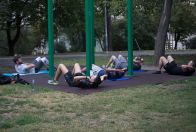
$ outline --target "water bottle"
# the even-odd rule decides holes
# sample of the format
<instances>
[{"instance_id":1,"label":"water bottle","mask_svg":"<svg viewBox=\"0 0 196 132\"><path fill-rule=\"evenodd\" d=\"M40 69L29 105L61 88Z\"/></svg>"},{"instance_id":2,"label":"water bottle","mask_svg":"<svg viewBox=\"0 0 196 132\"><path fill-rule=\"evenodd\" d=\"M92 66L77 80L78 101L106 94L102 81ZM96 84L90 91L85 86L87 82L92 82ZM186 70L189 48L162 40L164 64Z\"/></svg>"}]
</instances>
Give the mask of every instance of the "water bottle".
<instances>
[{"instance_id":1,"label":"water bottle","mask_svg":"<svg viewBox=\"0 0 196 132\"><path fill-rule=\"evenodd\" d=\"M32 92L35 92L35 87L34 83L35 85L35 80L33 78L32 82L31 86L32 84Z\"/></svg>"}]
</instances>

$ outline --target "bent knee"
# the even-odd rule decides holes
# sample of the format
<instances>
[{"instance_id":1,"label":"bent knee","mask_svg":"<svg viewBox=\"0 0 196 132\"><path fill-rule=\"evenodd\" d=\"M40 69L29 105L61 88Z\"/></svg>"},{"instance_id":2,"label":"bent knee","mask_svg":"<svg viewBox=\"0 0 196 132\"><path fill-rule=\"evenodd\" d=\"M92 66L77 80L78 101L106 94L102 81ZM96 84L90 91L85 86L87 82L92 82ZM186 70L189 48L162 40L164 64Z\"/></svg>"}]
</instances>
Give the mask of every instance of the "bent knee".
<instances>
[{"instance_id":1,"label":"bent knee","mask_svg":"<svg viewBox=\"0 0 196 132\"><path fill-rule=\"evenodd\" d=\"M63 64L59 64L58 67L65 67L65 65Z\"/></svg>"},{"instance_id":2,"label":"bent knee","mask_svg":"<svg viewBox=\"0 0 196 132\"><path fill-rule=\"evenodd\" d=\"M167 59L163 56L160 57L161 60L165 59Z\"/></svg>"},{"instance_id":3,"label":"bent knee","mask_svg":"<svg viewBox=\"0 0 196 132\"><path fill-rule=\"evenodd\" d=\"M80 64L79 63L75 63L74 66L80 66Z\"/></svg>"},{"instance_id":4,"label":"bent knee","mask_svg":"<svg viewBox=\"0 0 196 132\"><path fill-rule=\"evenodd\" d=\"M114 55L111 56L112 59L116 59L116 56Z\"/></svg>"}]
</instances>

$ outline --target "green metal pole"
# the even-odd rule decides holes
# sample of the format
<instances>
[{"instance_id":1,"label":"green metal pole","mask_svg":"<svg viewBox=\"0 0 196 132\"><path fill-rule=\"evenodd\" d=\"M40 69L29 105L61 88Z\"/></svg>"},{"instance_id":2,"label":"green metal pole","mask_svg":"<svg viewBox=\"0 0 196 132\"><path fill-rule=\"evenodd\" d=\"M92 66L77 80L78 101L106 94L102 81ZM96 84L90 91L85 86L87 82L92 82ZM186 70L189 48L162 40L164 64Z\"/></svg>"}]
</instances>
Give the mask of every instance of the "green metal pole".
<instances>
[{"instance_id":1,"label":"green metal pole","mask_svg":"<svg viewBox=\"0 0 196 132\"><path fill-rule=\"evenodd\" d=\"M133 26L132 19L133 21L132 12L132 0L128 0L127 2L128 6L127 11L128 9L128 16L127 14L128 18L128 74L129 76L133 76Z\"/></svg>"},{"instance_id":2,"label":"green metal pole","mask_svg":"<svg viewBox=\"0 0 196 132\"><path fill-rule=\"evenodd\" d=\"M54 43L53 28L53 0L48 0L48 39L49 53L48 52L49 56L49 73L50 77L52 77L53 79L54 75Z\"/></svg>"},{"instance_id":3,"label":"green metal pole","mask_svg":"<svg viewBox=\"0 0 196 132\"><path fill-rule=\"evenodd\" d=\"M92 40L91 45L91 49L92 47L91 52L91 63L94 64L95 62L95 54L94 56L95 50L95 40L94 35L95 37L94 32L94 0L91 0L91 42Z\"/></svg>"},{"instance_id":4,"label":"green metal pole","mask_svg":"<svg viewBox=\"0 0 196 132\"><path fill-rule=\"evenodd\" d=\"M85 73L89 76L90 75L91 65L92 65L90 57L91 55L91 51L90 53L91 49L91 25L90 27L91 23L91 11L90 4L91 6L90 0L85 0L85 23L86 39L86 63L87 73Z\"/></svg>"}]
</instances>

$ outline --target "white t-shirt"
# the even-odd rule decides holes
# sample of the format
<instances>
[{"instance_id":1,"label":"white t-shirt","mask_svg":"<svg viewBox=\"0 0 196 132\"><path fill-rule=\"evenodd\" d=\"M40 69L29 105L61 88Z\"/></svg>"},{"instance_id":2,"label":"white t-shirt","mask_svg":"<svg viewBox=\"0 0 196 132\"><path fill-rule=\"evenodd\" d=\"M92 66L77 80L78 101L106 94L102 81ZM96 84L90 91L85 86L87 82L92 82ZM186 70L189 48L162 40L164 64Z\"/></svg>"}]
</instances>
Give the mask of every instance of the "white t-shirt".
<instances>
[{"instance_id":1,"label":"white t-shirt","mask_svg":"<svg viewBox=\"0 0 196 132\"><path fill-rule=\"evenodd\" d=\"M92 70L90 70L90 76L94 75L97 76L100 71L103 70L104 70L104 69L96 65L92 64Z\"/></svg>"},{"instance_id":2,"label":"white t-shirt","mask_svg":"<svg viewBox=\"0 0 196 132\"><path fill-rule=\"evenodd\" d=\"M35 73L35 68L27 69L27 64L21 64L19 65L15 65L15 68L16 72L20 73L21 74L31 73Z\"/></svg>"}]
</instances>

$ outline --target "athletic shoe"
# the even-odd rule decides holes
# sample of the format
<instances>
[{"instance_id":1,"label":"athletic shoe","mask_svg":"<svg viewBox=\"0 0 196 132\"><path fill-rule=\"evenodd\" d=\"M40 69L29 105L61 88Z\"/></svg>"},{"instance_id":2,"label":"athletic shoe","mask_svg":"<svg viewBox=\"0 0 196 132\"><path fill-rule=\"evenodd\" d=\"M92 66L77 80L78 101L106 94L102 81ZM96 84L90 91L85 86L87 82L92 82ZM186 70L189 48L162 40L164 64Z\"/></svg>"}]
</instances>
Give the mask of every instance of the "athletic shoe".
<instances>
[{"instance_id":1,"label":"athletic shoe","mask_svg":"<svg viewBox=\"0 0 196 132\"><path fill-rule=\"evenodd\" d=\"M156 71L151 74L161 74L161 71Z\"/></svg>"},{"instance_id":2,"label":"athletic shoe","mask_svg":"<svg viewBox=\"0 0 196 132\"><path fill-rule=\"evenodd\" d=\"M59 84L58 81L54 80L48 80L48 84L53 85L58 85Z\"/></svg>"}]
</instances>

